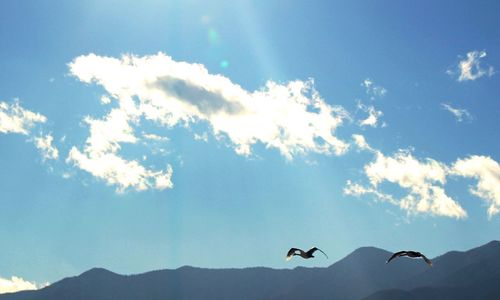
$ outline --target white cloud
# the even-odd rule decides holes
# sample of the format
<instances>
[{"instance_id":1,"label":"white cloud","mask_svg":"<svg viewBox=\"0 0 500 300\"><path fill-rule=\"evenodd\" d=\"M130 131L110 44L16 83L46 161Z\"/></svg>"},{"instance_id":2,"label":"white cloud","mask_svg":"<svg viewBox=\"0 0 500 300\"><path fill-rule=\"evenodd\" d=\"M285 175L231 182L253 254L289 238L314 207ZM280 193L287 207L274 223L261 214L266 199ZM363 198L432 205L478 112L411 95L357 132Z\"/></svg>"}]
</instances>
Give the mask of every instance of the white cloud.
<instances>
[{"instance_id":1,"label":"white cloud","mask_svg":"<svg viewBox=\"0 0 500 300\"><path fill-rule=\"evenodd\" d=\"M464 120L471 120L472 118L471 114L465 109L455 108L454 108L450 105L445 103L441 103L442 108L450 112L455 117L458 122L462 122Z\"/></svg>"},{"instance_id":2,"label":"white cloud","mask_svg":"<svg viewBox=\"0 0 500 300\"><path fill-rule=\"evenodd\" d=\"M108 93L119 101L120 109L126 112L132 118L142 117L168 127L180 124L186 126L192 123L203 121L208 123L217 138L227 137L238 154L247 156L252 154L252 144L262 143L268 148L276 148L288 159L293 159L294 156L311 152L340 155L346 152L348 144L336 137L333 133L347 115L344 109L328 105L315 90L313 81L293 81L283 85L270 81L261 89L249 92L222 75L211 75L203 65L175 61L167 55L160 53L156 55L142 57L130 56L123 56L119 59L99 56L92 54L78 57L69 65L71 74L86 83L94 82L104 87Z\"/></svg>"},{"instance_id":3,"label":"white cloud","mask_svg":"<svg viewBox=\"0 0 500 300\"><path fill-rule=\"evenodd\" d=\"M374 82L370 79L368 78L364 80L361 85L365 87L367 89L367 93L369 88L370 89L372 87L373 83Z\"/></svg>"},{"instance_id":4,"label":"white cloud","mask_svg":"<svg viewBox=\"0 0 500 300\"><path fill-rule=\"evenodd\" d=\"M129 115L124 109L112 109L110 113L102 120L93 119L89 117L85 118L86 123L88 123L90 128L90 135L87 140L83 152L72 146L66 161L90 173L94 176L103 180L112 185L117 185L117 192L124 192L128 187L140 191L152 188L161 190L174 187L171 180L172 172L172 168L168 164L165 171L156 171L147 169L135 160L127 160L117 155L122 143L136 143L137 139L134 135L130 122L134 122L134 115Z\"/></svg>"},{"instance_id":5,"label":"white cloud","mask_svg":"<svg viewBox=\"0 0 500 300\"><path fill-rule=\"evenodd\" d=\"M375 159L364 167L365 173L370 183L369 187L348 181L343 194L355 196L360 196L368 194L374 195L377 199L385 201L398 206L409 214L429 214L437 216L445 216L459 219L468 217L466 211L453 199L446 194L443 186L446 182L446 177L448 173L448 167L444 164L430 158L420 160L414 157L410 151L400 150L391 156L386 156L382 153L371 148L362 136L357 135L353 137L358 148L370 150L375 153ZM384 182L396 184L408 193L404 196L399 198L381 191L379 185Z\"/></svg>"},{"instance_id":6,"label":"white cloud","mask_svg":"<svg viewBox=\"0 0 500 300\"><path fill-rule=\"evenodd\" d=\"M363 135L355 134L353 134L352 137L356 146L361 150L375 151L366 141L366 140Z\"/></svg>"},{"instance_id":7,"label":"white cloud","mask_svg":"<svg viewBox=\"0 0 500 300\"><path fill-rule=\"evenodd\" d=\"M174 61L167 55L160 53L152 56L139 57L126 55L118 59L91 54L78 57L69 64L70 73L83 82L100 84L108 94L100 98L102 104L109 104L111 99L117 100L118 106L101 119L85 118L85 122L89 125L90 134L82 151L73 146L66 161L117 187L119 193L129 188L137 190L172 188L172 167L168 165L166 171L155 171L142 166L138 160L128 160L120 156L119 152L124 144L135 144L139 140L134 134L134 128L139 127L143 119L168 128L178 125L189 127L192 123L206 122L218 141L227 138L238 154L247 156L252 154L252 144L262 143L268 148L278 149L288 160L297 155L311 152L340 155L347 151L348 144L335 137L334 132L348 115L342 108L328 105L314 89L313 81L294 81L284 85L269 81L262 89L250 92L220 75L212 75L201 65ZM143 133L144 142L166 140L156 135Z\"/></svg>"},{"instance_id":8,"label":"white cloud","mask_svg":"<svg viewBox=\"0 0 500 300\"><path fill-rule=\"evenodd\" d=\"M196 134L195 132L194 137L195 140L200 140L206 142L208 142L208 136L207 132L203 132L202 134Z\"/></svg>"},{"instance_id":9,"label":"white cloud","mask_svg":"<svg viewBox=\"0 0 500 300\"><path fill-rule=\"evenodd\" d=\"M139 191L145 190L149 188L153 188L161 190L174 187L171 181L172 169L168 164L166 171L155 171L149 170L142 166L138 161L132 160L126 160L112 152L108 152L97 154L88 151L83 153L79 151L75 146L70 151L67 162L71 162L80 168L90 173L95 177L103 179L109 184L118 186L117 191L122 193L128 188L132 188Z\"/></svg>"},{"instance_id":10,"label":"white cloud","mask_svg":"<svg viewBox=\"0 0 500 300\"><path fill-rule=\"evenodd\" d=\"M413 157L411 153L407 151L400 151L391 157L387 157L378 151L375 161L365 166L365 171L373 188L376 188L381 182L386 181L397 184L401 187L409 191L409 194L401 199L399 203L400 207L410 213L428 213L434 215L458 218L465 218L467 215L464 209L453 199L446 195L443 186L446 182L447 166L432 159L419 160Z\"/></svg>"},{"instance_id":11,"label":"white cloud","mask_svg":"<svg viewBox=\"0 0 500 300\"><path fill-rule=\"evenodd\" d=\"M0 294L7 293L11 293L26 290L36 290L36 289L44 287L48 285L48 283L43 285L38 285L34 282L30 282L18 277L14 276L13 275L10 279L0 278Z\"/></svg>"},{"instance_id":12,"label":"white cloud","mask_svg":"<svg viewBox=\"0 0 500 300\"><path fill-rule=\"evenodd\" d=\"M31 128L37 123L42 123L46 122L46 117L38 113L27 110L20 106L19 101L15 100L13 104L9 104L5 102L0 102L0 133L16 133L21 134L28 135Z\"/></svg>"},{"instance_id":13,"label":"white cloud","mask_svg":"<svg viewBox=\"0 0 500 300\"><path fill-rule=\"evenodd\" d=\"M473 178L477 180L477 184L469 189L472 194L484 200L488 205L488 219L500 212L500 164L490 157L474 155L464 159L458 159L450 166L430 158L422 159L415 158L410 151L400 150L391 156L387 156L371 147L362 135L353 135L354 144L361 150L367 150L375 153L375 159L363 168L370 183L367 187L348 180L343 194L358 197L369 194L380 200L396 205L410 214L427 214L451 217L459 219L467 217L467 213L456 201L446 194L444 186L449 176ZM382 191L380 185L385 182L394 183L409 193L400 198Z\"/></svg>"},{"instance_id":14,"label":"white cloud","mask_svg":"<svg viewBox=\"0 0 500 300\"><path fill-rule=\"evenodd\" d=\"M357 107L362 110L368 113L368 117L366 119L362 120L359 122L360 126L366 126L377 127L379 118L383 115L383 112L381 111L376 110L374 106L367 106L363 104L360 102L358 102Z\"/></svg>"},{"instance_id":15,"label":"white cloud","mask_svg":"<svg viewBox=\"0 0 500 300\"><path fill-rule=\"evenodd\" d=\"M40 150L43 156L44 160L48 159L52 159L57 160L59 156L59 152L57 148L52 145L53 140L53 136L50 134L46 134L48 135L37 137L35 137L34 140L36 148Z\"/></svg>"},{"instance_id":16,"label":"white cloud","mask_svg":"<svg viewBox=\"0 0 500 300\"><path fill-rule=\"evenodd\" d=\"M381 98L387 94L387 90L383 87L378 85L375 85L374 81L369 78L366 78L361 84L365 89L366 94L369 95L372 100L374 100L376 96L377 97Z\"/></svg>"},{"instance_id":17,"label":"white cloud","mask_svg":"<svg viewBox=\"0 0 500 300\"><path fill-rule=\"evenodd\" d=\"M478 156L474 155L467 158L457 160L453 165L451 169L451 174L466 177L474 178L478 180L476 187L471 187L470 192L475 195L485 200L489 205L487 213L489 218L500 212L500 164L488 156Z\"/></svg>"},{"instance_id":18,"label":"white cloud","mask_svg":"<svg viewBox=\"0 0 500 300\"><path fill-rule=\"evenodd\" d=\"M144 139L160 142L165 142L170 140L168 139L170 138L161 136L154 134L149 134L143 133L142 135Z\"/></svg>"},{"instance_id":19,"label":"white cloud","mask_svg":"<svg viewBox=\"0 0 500 300\"><path fill-rule=\"evenodd\" d=\"M356 196L359 197L367 194L371 194L375 195L377 199L385 201L395 205L398 205L398 201L391 195L380 192L380 191L373 187L365 187L359 184L353 183L352 181L348 180L346 184L346 186L343 190L343 193L346 195Z\"/></svg>"},{"instance_id":20,"label":"white cloud","mask_svg":"<svg viewBox=\"0 0 500 300\"><path fill-rule=\"evenodd\" d=\"M125 143L135 144L137 140L132 129L138 127L143 119L168 127L180 124L186 127L193 123L203 121L209 124L217 140L228 138L239 155L251 155L251 146L259 141L269 148L276 148L290 160L296 155L311 152L340 155L347 151L348 144L335 137L333 133L347 115L343 108L327 105L314 89L312 80L306 82L296 81L283 85L269 81L264 88L250 93L221 75L212 75L201 65L175 61L161 53L157 55L142 57L124 56L120 59L97 56L93 54L79 57L69 64L71 74L86 83L95 82L103 86L112 98L116 99L119 106L113 109L103 119L85 118L85 122L89 125L90 133L83 151L73 146L66 161L117 187L120 192L128 188L139 190L172 188L172 168L168 165L166 171L153 171L144 167L136 160L126 160L117 154ZM150 140L158 140L156 135L142 136ZM108 104L110 98L103 97L102 104Z\"/></svg>"},{"instance_id":21,"label":"white cloud","mask_svg":"<svg viewBox=\"0 0 500 300\"><path fill-rule=\"evenodd\" d=\"M486 68L482 68L480 61L488 54L484 51L476 51L467 52L467 57L464 59L459 61L456 71L452 70L447 70L448 75L454 75L458 72L458 81L464 81L475 80L484 76L491 77L495 72L493 66L489 66Z\"/></svg>"},{"instance_id":22,"label":"white cloud","mask_svg":"<svg viewBox=\"0 0 500 300\"><path fill-rule=\"evenodd\" d=\"M102 105L103 104L110 104L111 102L111 98L106 95L102 95L100 99Z\"/></svg>"}]
</instances>

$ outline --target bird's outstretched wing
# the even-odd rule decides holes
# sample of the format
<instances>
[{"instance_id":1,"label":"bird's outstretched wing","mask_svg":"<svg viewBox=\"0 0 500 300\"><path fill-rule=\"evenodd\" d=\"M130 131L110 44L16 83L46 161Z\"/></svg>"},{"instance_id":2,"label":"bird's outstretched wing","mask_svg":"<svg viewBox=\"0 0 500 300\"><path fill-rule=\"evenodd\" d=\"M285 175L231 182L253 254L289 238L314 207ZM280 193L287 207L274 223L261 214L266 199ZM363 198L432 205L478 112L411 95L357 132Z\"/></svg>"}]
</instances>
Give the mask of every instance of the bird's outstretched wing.
<instances>
[{"instance_id":1,"label":"bird's outstretched wing","mask_svg":"<svg viewBox=\"0 0 500 300\"><path fill-rule=\"evenodd\" d=\"M297 248L291 248L288 252L286 258L287 261L291 259L294 255L296 251L303 251Z\"/></svg>"},{"instance_id":2,"label":"bird's outstretched wing","mask_svg":"<svg viewBox=\"0 0 500 300\"><path fill-rule=\"evenodd\" d=\"M310 249L306 252L312 254L317 251L321 252L322 253L327 257L325 258L328 258L328 254L327 256L325 252L322 252L324 251L318 248L314 247Z\"/></svg>"},{"instance_id":3,"label":"bird's outstretched wing","mask_svg":"<svg viewBox=\"0 0 500 300\"><path fill-rule=\"evenodd\" d=\"M390 262L392 260L397 257L402 256L407 254L407 251L401 251L394 253L386 262L386 264Z\"/></svg>"},{"instance_id":4,"label":"bird's outstretched wing","mask_svg":"<svg viewBox=\"0 0 500 300\"><path fill-rule=\"evenodd\" d=\"M428 259L425 255L421 254L421 255L423 259L428 265L432 267L433 265L432 261Z\"/></svg>"}]
</instances>

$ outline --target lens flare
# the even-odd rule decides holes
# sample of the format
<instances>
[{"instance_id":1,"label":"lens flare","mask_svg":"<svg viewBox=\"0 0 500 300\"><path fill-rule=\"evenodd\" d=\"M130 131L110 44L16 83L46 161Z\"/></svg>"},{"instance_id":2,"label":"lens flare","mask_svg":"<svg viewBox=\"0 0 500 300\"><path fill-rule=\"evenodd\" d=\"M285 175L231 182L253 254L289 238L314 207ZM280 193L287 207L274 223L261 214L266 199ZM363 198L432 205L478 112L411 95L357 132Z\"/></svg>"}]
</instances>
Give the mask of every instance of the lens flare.
<instances>
[{"instance_id":1,"label":"lens flare","mask_svg":"<svg viewBox=\"0 0 500 300\"><path fill-rule=\"evenodd\" d=\"M224 69L228 68L229 66L229 62L226 60L222 60L220 63L220 67Z\"/></svg>"},{"instance_id":2,"label":"lens flare","mask_svg":"<svg viewBox=\"0 0 500 300\"><path fill-rule=\"evenodd\" d=\"M208 32L208 38L210 43L213 44L217 44L219 41L219 35L217 31L215 29L211 28Z\"/></svg>"}]
</instances>

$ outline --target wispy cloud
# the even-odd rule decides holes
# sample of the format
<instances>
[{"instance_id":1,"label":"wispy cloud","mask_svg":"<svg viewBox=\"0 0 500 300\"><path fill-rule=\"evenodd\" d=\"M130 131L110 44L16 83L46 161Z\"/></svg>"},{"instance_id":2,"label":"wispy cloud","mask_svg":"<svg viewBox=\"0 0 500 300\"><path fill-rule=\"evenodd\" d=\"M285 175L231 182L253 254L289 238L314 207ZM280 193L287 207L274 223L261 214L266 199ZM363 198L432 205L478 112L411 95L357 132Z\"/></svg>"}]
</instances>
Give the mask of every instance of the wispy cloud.
<instances>
[{"instance_id":1,"label":"wispy cloud","mask_svg":"<svg viewBox=\"0 0 500 300\"><path fill-rule=\"evenodd\" d=\"M195 140L200 140L206 142L208 142L208 136L207 132L203 132L202 134L196 134L195 132L194 137Z\"/></svg>"},{"instance_id":2,"label":"wispy cloud","mask_svg":"<svg viewBox=\"0 0 500 300\"><path fill-rule=\"evenodd\" d=\"M59 156L59 152L57 148L52 144L53 140L53 136L51 134L47 134L47 135L34 138L34 141L36 148L40 150L44 159L44 160L51 159L53 160L57 160Z\"/></svg>"},{"instance_id":3,"label":"wispy cloud","mask_svg":"<svg viewBox=\"0 0 500 300\"><path fill-rule=\"evenodd\" d=\"M114 109L101 120L87 119L90 129L90 136L83 151L73 148L68 159L76 165L89 171L95 169L86 164L82 164L80 158L88 162L98 159L104 154L117 155L122 143L135 143L136 139L132 128L139 127L142 119L152 121L161 126L169 128L178 125L189 127L193 123L207 123L217 141L228 141L237 154L247 156L252 155L252 146L257 143L262 143L268 148L275 148L285 157L291 161L295 156L312 152L316 153L341 155L347 151L349 145L334 135L335 130L347 117L347 113L341 106L332 106L326 103L315 89L313 80L304 81L296 80L283 85L270 81L261 89L254 91L247 91L224 76L210 74L203 65L175 61L167 55L160 53L156 55L140 57L128 55L117 58L105 57L92 54L78 57L69 64L71 74L83 82L88 83L94 82L104 87L110 97L118 101L119 107ZM152 186L139 180L127 185L137 188L147 188ZM109 182L119 182L115 177L112 181L105 179ZM104 176L111 172L103 172L100 177ZM136 178L144 178L149 176L144 175Z\"/></svg>"},{"instance_id":4,"label":"wispy cloud","mask_svg":"<svg viewBox=\"0 0 500 300\"><path fill-rule=\"evenodd\" d=\"M459 122L461 122L465 120L472 120L472 116L466 109L456 108L455 108L450 105L445 103L441 103L442 108L447 111L451 113L456 119Z\"/></svg>"},{"instance_id":5,"label":"wispy cloud","mask_svg":"<svg viewBox=\"0 0 500 300\"><path fill-rule=\"evenodd\" d=\"M41 285L36 284L38 283L27 281L19 277L13 276L9 279L3 278L0 277L0 294L7 293L11 293L26 290L35 290L44 287L48 285L48 283Z\"/></svg>"},{"instance_id":6,"label":"wispy cloud","mask_svg":"<svg viewBox=\"0 0 500 300\"><path fill-rule=\"evenodd\" d=\"M369 95L371 100L373 100L377 97L380 98L386 95L387 94L387 90L383 87L379 85L376 85L372 79L368 78L366 78L361 84L365 89L366 94Z\"/></svg>"},{"instance_id":7,"label":"wispy cloud","mask_svg":"<svg viewBox=\"0 0 500 300\"><path fill-rule=\"evenodd\" d=\"M359 197L367 194L371 194L375 196L377 198L376 199L391 203L391 204L398 205L398 200L395 199L392 195L383 193L376 188L374 187L369 187L371 186L366 187L356 183L354 183L350 180L348 180L344 189L343 188L343 192L345 195L349 195Z\"/></svg>"},{"instance_id":8,"label":"wispy cloud","mask_svg":"<svg viewBox=\"0 0 500 300\"><path fill-rule=\"evenodd\" d=\"M369 106L365 105L359 101L357 105L357 108L369 114L366 118L359 121L359 125L363 127L364 126L377 127L379 124L379 119L383 114L383 112L379 110L376 110L374 106L372 105Z\"/></svg>"},{"instance_id":9,"label":"wispy cloud","mask_svg":"<svg viewBox=\"0 0 500 300\"><path fill-rule=\"evenodd\" d=\"M450 69L446 71L450 75L454 75L458 74L457 80L461 82L464 81L472 81L480 78L484 76L491 77L495 72L493 66L482 67L481 60L487 56L486 51L479 51L475 50L467 53L466 58L459 61L458 66L454 69Z\"/></svg>"},{"instance_id":10,"label":"wispy cloud","mask_svg":"<svg viewBox=\"0 0 500 300\"><path fill-rule=\"evenodd\" d=\"M38 113L33 112L26 109L20 106L19 102L20 101L16 99L13 103L10 104L6 102L0 102L0 133L17 133L19 134L28 135L30 131L35 125L37 123L43 123L47 121L46 117Z\"/></svg>"},{"instance_id":11,"label":"wispy cloud","mask_svg":"<svg viewBox=\"0 0 500 300\"><path fill-rule=\"evenodd\" d=\"M359 134L353 134L352 136L354 143L360 151L361 150L366 150L374 152L375 151L367 142L364 136Z\"/></svg>"},{"instance_id":12,"label":"wispy cloud","mask_svg":"<svg viewBox=\"0 0 500 300\"><path fill-rule=\"evenodd\" d=\"M59 152L56 147L52 145L53 139L52 135L49 134L36 137L33 136L32 131L36 125L45 123L47 119L44 115L26 109L21 106L18 99L12 102L14 103L0 102L0 133L8 133L21 134L27 136L27 141L33 142L36 148L39 149L42 154L44 160L51 159L58 159Z\"/></svg>"},{"instance_id":13,"label":"wispy cloud","mask_svg":"<svg viewBox=\"0 0 500 300\"><path fill-rule=\"evenodd\" d=\"M168 137L160 136L155 134L151 134L143 133L142 137L148 140L150 140L160 142L165 142L169 140L169 138Z\"/></svg>"},{"instance_id":14,"label":"wispy cloud","mask_svg":"<svg viewBox=\"0 0 500 300\"><path fill-rule=\"evenodd\" d=\"M480 198L486 201L489 205L487 213L489 218L496 214L500 213L500 164L491 158L492 157L474 155L464 159L457 160L453 165L451 169L451 174L465 177L469 177L477 179L477 185L470 188L470 192Z\"/></svg>"}]
</instances>

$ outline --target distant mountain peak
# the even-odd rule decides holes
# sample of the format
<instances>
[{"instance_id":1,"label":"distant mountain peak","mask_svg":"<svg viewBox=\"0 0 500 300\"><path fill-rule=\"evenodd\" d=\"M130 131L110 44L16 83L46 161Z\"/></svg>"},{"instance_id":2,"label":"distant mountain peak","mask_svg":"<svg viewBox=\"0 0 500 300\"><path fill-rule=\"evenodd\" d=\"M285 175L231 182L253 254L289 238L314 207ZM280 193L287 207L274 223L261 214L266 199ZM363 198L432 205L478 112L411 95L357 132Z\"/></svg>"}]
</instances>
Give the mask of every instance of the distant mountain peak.
<instances>
[{"instance_id":1,"label":"distant mountain peak","mask_svg":"<svg viewBox=\"0 0 500 300\"><path fill-rule=\"evenodd\" d=\"M369 246L365 246L356 249L347 256L346 259L352 257L359 257L370 256L368 257L377 256L386 256L392 254L389 251L375 247Z\"/></svg>"},{"instance_id":2,"label":"distant mountain peak","mask_svg":"<svg viewBox=\"0 0 500 300\"><path fill-rule=\"evenodd\" d=\"M79 277L97 276L108 275L120 275L118 274L117 274L104 268L96 267L82 273Z\"/></svg>"},{"instance_id":3,"label":"distant mountain peak","mask_svg":"<svg viewBox=\"0 0 500 300\"><path fill-rule=\"evenodd\" d=\"M353 251L353 253L360 252L358 253L369 252L375 251L380 252L388 252L388 251L377 247L371 246L362 246L364 247L360 247Z\"/></svg>"}]
</instances>

